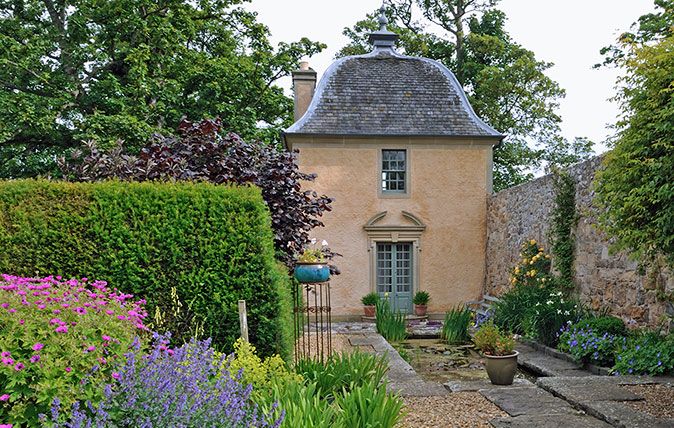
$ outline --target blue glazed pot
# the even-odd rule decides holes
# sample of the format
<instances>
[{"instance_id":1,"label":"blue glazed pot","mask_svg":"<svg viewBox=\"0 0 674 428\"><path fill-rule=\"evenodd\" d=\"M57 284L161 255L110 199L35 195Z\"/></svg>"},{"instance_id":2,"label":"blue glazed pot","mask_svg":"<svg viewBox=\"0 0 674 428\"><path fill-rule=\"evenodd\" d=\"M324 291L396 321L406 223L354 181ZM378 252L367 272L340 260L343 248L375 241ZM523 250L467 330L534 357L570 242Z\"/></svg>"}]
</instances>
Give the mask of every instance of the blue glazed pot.
<instances>
[{"instance_id":1,"label":"blue glazed pot","mask_svg":"<svg viewBox=\"0 0 674 428\"><path fill-rule=\"evenodd\" d=\"M330 274L330 270L328 265L324 263L297 263L294 270L294 275L298 282L303 283L325 282L329 280Z\"/></svg>"}]
</instances>

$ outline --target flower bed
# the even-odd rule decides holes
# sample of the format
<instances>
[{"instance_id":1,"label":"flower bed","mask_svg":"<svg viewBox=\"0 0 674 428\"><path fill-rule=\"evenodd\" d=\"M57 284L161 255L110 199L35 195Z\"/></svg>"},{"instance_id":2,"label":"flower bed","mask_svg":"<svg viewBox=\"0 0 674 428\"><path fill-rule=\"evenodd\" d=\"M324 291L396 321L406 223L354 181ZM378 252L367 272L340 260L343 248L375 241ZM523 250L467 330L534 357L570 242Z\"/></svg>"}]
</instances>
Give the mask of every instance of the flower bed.
<instances>
[{"instance_id":1,"label":"flower bed","mask_svg":"<svg viewBox=\"0 0 674 428\"><path fill-rule=\"evenodd\" d=\"M142 301L132 302L132 296L107 287L103 281L90 281L86 278L65 280L59 277L29 278L3 275L0 279L0 323L3 333L0 337L0 349L2 360L0 367L0 421L9 419L22 426L34 426L40 413L48 413L53 400L57 397L65 405L69 406L81 399L97 401L104 393L99 387L100 383L110 380L115 363L119 362L136 337L147 333L143 322L146 315Z\"/></svg>"}]
</instances>

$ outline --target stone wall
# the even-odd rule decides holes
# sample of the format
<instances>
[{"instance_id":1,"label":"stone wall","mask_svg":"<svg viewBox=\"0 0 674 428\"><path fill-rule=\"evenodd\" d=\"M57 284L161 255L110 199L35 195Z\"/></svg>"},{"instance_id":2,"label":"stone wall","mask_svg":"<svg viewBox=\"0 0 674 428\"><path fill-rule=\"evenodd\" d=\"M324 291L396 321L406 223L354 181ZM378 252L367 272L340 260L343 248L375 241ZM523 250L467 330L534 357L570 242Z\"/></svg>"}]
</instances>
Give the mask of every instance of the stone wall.
<instances>
[{"instance_id":1,"label":"stone wall","mask_svg":"<svg viewBox=\"0 0 674 428\"><path fill-rule=\"evenodd\" d=\"M596 311L605 309L631 323L653 326L663 321L665 314L674 315L672 304L662 302L657 299L657 289L669 292L674 291L674 274L662 273L656 277L638 274L636 263L632 261L623 253L610 254L609 249L609 239L596 226L596 210L592 205L593 196L592 183L595 174L601 163L601 156L571 166L568 171L576 183L576 211L580 217L575 232L575 285L581 301ZM508 286L509 272L518 260L519 247L524 240L537 239L549 252L549 219L554 206L554 190L552 177L548 175L492 195L488 203L488 230L485 293L499 296Z\"/></svg>"}]
</instances>

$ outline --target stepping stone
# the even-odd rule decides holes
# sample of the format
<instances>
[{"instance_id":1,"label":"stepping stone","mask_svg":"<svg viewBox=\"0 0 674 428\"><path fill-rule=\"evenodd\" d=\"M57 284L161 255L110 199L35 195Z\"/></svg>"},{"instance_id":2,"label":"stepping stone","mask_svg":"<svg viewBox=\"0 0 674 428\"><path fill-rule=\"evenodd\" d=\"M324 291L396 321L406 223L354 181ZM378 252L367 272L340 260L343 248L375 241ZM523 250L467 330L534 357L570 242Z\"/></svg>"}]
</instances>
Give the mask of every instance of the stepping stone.
<instances>
[{"instance_id":1,"label":"stepping stone","mask_svg":"<svg viewBox=\"0 0 674 428\"><path fill-rule=\"evenodd\" d=\"M490 423L493 427L500 428L529 428L534 427L557 428L608 428L612 426L591 416L583 415L576 415L570 414L568 415L556 415L552 416L538 415L527 415L510 418L502 418L491 420Z\"/></svg>"},{"instance_id":2,"label":"stepping stone","mask_svg":"<svg viewBox=\"0 0 674 428\"><path fill-rule=\"evenodd\" d=\"M460 381L451 381L444 384L444 387L451 392L478 391L484 389L500 388L523 387L534 387L533 383L526 379L516 378L511 386L502 386L494 385L487 379Z\"/></svg>"},{"instance_id":3,"label":"stepping stone","mask_svg":"<svg viewBox=\"0 0 674 428\"><path fill-rule=\"evenodd\" d=\"M624 427L647 428L674 427L674 421L663 421L646 414L639 412L625 404L625 401L632 401L642 399L637 395L620 387L620 385L656 383L658 378L642 377L623 377L619 376L597 377L588 378L541 378L537 380L537 385L566 400L574 406L597 418L605 421L614 426Z\"/></svg>"},{"instance_id":4,"label":"stepping stone","mask_svg":"<svg viewBox=\"0 0 674 428\"><path fill-rule=\"evenodd\" d=\"M352 346L372 346L375 344L375 340L373 338L369 337L365 336L367 337L352 337L348 339L348 340Z\"/></svg>"},{"instance_id":5,"label":"stepping stone","mask_svg":"<svg viewBox=\"0 0 674 428\"><path fill-rule=\"evenodd\" d=\"M526 355L518 357L518 363L527 369L536 373L549 377L564 376L568 377L593 376L591 373L584 370L576 364L561 360L552 357L546 356L540 353L535 353L530 356Z\"/></svg>"},{"instance_id":6,"label":"stepping stone","mask_svg":"<svg viewBox=\"0 0 674 428\"><path fill-rule=\"evenodd\" d=\"M606 421L612 425L618 427L641 428L672 428L674 425L674 420L662 420L641 412L635 410L622 403L613 401L597 401L586 403L583 407L588 414Z\"/></svg>"},{"instance_id":7,"label":"stepping stone","mask_svg":"<svg viewBox=\"0 0 674 428\"><path fill-rule=\"evenodd\" d=\"M479 393L511 416L531 415L539 415L544 416L564 414L574 414L578 413L568 403L537 387L510 387L508 388L496 388L479 390Z\"/></svg>"}]
</instances>

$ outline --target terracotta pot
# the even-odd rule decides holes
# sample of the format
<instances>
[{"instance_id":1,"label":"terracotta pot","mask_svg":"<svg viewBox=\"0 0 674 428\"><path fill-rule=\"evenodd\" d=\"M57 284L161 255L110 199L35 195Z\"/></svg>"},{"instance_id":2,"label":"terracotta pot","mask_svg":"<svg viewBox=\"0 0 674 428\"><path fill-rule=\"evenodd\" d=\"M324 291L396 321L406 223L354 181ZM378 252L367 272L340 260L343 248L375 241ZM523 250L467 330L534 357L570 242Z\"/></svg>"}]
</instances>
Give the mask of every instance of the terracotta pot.
<instances>
[{"instance_id":1,"label":"terracotta pot","mask_svg":"<svg viewBox=\"0 0 674 428\"><path fill-rule=\"evenodd\" d=\"M376 307L373 305L367 305L363 307L364 309L364 316L367 317L374 318L375 316L375 311Z\"/></svg>"},{"instance_id":2,"label":"terracotta pot","mask_svg":"<svg viewBox=\"0 0 674 428\"><path fill-rule=\"evenodd\" d=\"M512 385L517 368L517 358L519 354L516 350L514 354L505 356L495 356L485 355L486 361L486 370L492 384L497 385Z\"/></svg>"},{"instance_id":3,"label":"terracotta pot","mask_svg":"<svg viewBox=\"0 0 674 428\"><path fill-rule=\"evenodd\" d=\"M418 316L426 316L427 310L427 305L416 305L415 303L414 307L415 315Z\"/></svg>"}]
</instances>

